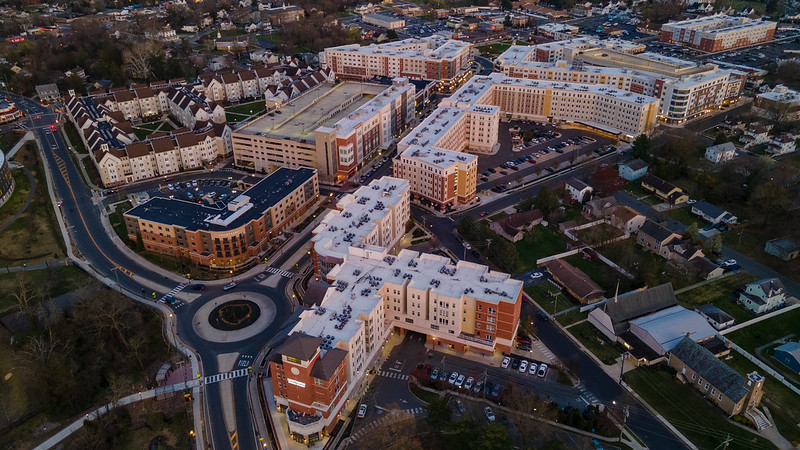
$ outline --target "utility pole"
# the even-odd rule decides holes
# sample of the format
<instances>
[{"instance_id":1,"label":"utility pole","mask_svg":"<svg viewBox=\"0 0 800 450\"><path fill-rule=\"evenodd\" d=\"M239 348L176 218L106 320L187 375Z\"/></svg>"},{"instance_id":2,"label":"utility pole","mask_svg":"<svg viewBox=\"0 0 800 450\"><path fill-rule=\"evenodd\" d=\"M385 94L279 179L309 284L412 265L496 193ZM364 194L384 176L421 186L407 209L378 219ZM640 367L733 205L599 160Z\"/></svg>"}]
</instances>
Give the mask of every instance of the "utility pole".
<instances>
[{"instance_id":1,"label":"utility pole","mask_svg":"<svg viewBox=\"0 0 800 450\"><path fill-rule=\"evenodd\" d=\"M624 364L629 352L625 351L622 355L620 363L620 373L619 377L618 384L622 384L623 380L624 368Z\"/></svg>"},{"instance_id":2,"label":"utility pole","mask_svg":"<svg viewBox=\"0 0 800 450\"><path fill-rule=\"evenodd\" d=\"M729 444L732 442L732 438L731 438L729 433L728 433L725 440L718 446L713 450L716 450L722 448L723 450L727 450L729 448Z\"/></svg>"}]
</instances>

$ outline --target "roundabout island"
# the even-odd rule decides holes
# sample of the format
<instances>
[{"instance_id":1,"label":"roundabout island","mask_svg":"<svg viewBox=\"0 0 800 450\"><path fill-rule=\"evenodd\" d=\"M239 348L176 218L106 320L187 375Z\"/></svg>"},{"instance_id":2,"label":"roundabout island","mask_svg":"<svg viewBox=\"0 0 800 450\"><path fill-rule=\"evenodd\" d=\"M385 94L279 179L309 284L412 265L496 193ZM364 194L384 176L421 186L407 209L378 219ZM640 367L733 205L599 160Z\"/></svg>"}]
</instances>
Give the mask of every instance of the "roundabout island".
<instances>
[{"instance_id":1,"label":"roundabout island","mask_svg":"<svg viewBox=\"0 0 800 450\"><path fill-rule=\"evenodd\" d=\"M195 312L192 322L193 328L199 337L207 341L222 343L230 343L248 339L262 332L274 321L276 310L274 302L267 296L254 292L238 292L223 295L208 301Z\"/></svg>"}]
</instances>

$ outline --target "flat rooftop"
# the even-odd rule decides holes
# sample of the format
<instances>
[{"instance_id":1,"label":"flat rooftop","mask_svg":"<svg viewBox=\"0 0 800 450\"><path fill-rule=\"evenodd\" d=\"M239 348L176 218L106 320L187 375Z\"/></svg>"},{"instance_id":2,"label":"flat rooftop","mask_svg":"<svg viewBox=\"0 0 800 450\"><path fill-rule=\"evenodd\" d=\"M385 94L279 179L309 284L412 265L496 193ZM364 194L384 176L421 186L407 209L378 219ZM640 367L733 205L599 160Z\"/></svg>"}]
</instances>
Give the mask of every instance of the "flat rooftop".
<instances>
[{"instance_id":1,"label":"flat rooftop","mask_svg":"<svg viewBox=\"0 0 800 450\"><path fill-rule=\"evenodd\" d=\"M359 53L373 55L378 54L411 58L442 59L451 59L459 55L462 50L473 45L464 41L449 39L443 36L436 35L419 38L412 38L380 44L373 44L366 46L362 46L358 44L351 44L324 49L327 53L329 51Z\"/></svg>"},{"instance_id":2,"label":"flat rooftop","mask_svg":"<svg viewBox=\"0 0 800 450\"><path fill-rule=\"evenodd\" d=\"M332 85L323 83L312 89L303 95L292 100L280 109L281 113L273 116L265 115L250 122L234 132L240 134L258 135L276 139L284 139L314 143L314 133L317 128L326 126L331 127L340 120L347 117L373 98L388 89L383 85L369 83L346 82Z\"/></svg>"},{"instance_id":3,"label":"flat rooftop","mask_svg":"<svg viewBox=\"0 0 800 450\"><path fill-rule=\"evenodd\" d=\"M585 50L574 56L589 64L608 67L618 67L650 72L677 78L682 76L693 75L713 69L714 65L702 65L695 62L666 56L651 52L647 52L634 55L607 49L598 48Z\"/></svg>"},{"instance_id":4,"label":"flat rooftop","mask_svg":"<svg viewBox=\"0 0 800 450\"><path fill-rule=\"evenodd\" d=\"M390 213L389 206L398 204L403 198L409 196L409 184L408 180L385 176L379 179L375 180L340 199L337 205L342 211L328 214L313 232L314 251L321 256L333 257L342 259L348 252L349 246L356 242L362 241L375 230L376 224Z\"/></svg>"},{"instance_id":5,"label":"flat rooftop","mask_svg":"<svg viewBox=\"0 0 800 450\"><path fill-rule=\"evenodd\" d=\"M149 221L180 227L190 231L204 230L213 231L223 231L237 228L253 220L260 218L264 213L293 191L315 176L316 170L305 168L280 168L239 195L249 197L250 207L244 206L240 208L243 212L229 210L228 205L220 206L208 206L184 200L161 197L154 197L130 210L124 214ZM227 220L226 225L219 225Z\"/></svg>"}]
</instances>

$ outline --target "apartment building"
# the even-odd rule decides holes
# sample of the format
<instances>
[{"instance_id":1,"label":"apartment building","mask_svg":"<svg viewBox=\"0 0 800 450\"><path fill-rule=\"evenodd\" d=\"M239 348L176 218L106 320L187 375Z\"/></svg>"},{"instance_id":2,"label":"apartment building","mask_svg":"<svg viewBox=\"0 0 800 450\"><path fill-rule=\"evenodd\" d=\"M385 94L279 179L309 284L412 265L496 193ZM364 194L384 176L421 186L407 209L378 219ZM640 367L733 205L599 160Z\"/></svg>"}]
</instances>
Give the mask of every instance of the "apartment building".
<instances>
[{"instance_id":1,"label":"apartment building","mask_svg":"<svg viewBox=\"0 0 800 450\"><path fill-rule=\"evenodd\" d=\"M409 181L402 179L384 176L341 198L336 205L338 211L329 213L312 232L312 257L315 274L319 278L327 274L334 266L343 262L350 246L357 243L394 249L405 232L406 224L410 218Z\"/></svg>"},{"instance_id":2,"label":"apartment building","mask_svg":"<svg viewBox=\"0 0 800 450\"><path fill-rule=\"evenodd\" d=\"M496 59L496 63L508 66L510 58L522 57L529 61L554 63L561 60L572 61L573 55L592 48L601 48L629 54L640 53L646 51L646 45L620 39L599 39L587 36L582 36L533 46L512 46L511 48L525 47L530 53L521 54L521 49L512 52L506 51Z\"/></svg>"},{"instance_id":3,"label":"apartment building","mask_svg":"<svg viewBox=\"0 0 800 450\"><path fill-rule=\"evenodd\" d=\"M753 104L753 112L760 116L776 122L788 122L800 119L800 94L796 91L788 88L782 85L778 85L770 91L757 94Z\"/></svg>"},{"instance_id":4,"label":"apartment building","mask_svg":"<svg viewBox=\"0 0 800 450\"><path fill-rule=\"evenodd\" d=\"M414 118L415 86L404 78L398 78L388 87L378 84L347 82L336 84L323 83L288 102L279 110L280 114L264 115L244 125L233 133L235 165L258 171L268 171L278 167L308 167L317 169L323 182L329 184L340 184L346 181L368 160L387 148L408 126Z\"/></svg>"},{"instance_id":5,"label":"apartment building","mask_svg":"<svg viewBox=\"0 0 800 450\"><path fill-rule=\"evenodd\" d=\"M388 15L376 13L370 13L368 14L364 14L361 18L362 22L391 30L403 28L405 25L405 19Z\"/></svg>"},{"instance_id":6,"label":"apartment building","mask_svg":"<svg viewBox=\"0 0 800 450\"><path fill-rule=\"evenodd\" d=\"M141 238L145 249L150 252L188 258L192 263L213 268L235 268L246 264L268 249L269 241L314 205L319 195L318 178L315 170L302 168L298 169L280 168L239 195L223 207L209 206L187 201L162 197L154 197L128 211L124 215L129 240L135 241Z\"/></svg>"},{"instance_id":7,"label":"apartment building","mask_svg":"<svg viewBox=\"0 0 800 450\"><path fill-rule=\"evenodd\" d=\"M707 52L719 52L771 41L773 37L777 24L776 22L757 20L742 16L730 16L719 13L714 15L667 23L662 25L659 38L661 42L675 43Z\"/></svg>"},{"instance_id":8,"label":"apartment building","mask_svg":"<svg viewBox=\"0 0 800 450\"><path fill-rule=\"evenodd\" d=\"M308 443L331 430L346 403L355 393L390 332L414 331L426 335L428 344L462 352L471 351L488 354L498 351L511 351L517 331L521 308L523 283L504 273L492 271L485 266L464 261L452 264L449 258L403 250L396 255L381 247L358 244L349 247L343 262L328 273L327 278L332 285L316 307L302 312L284 347L279 348L270 364L275 402L287 415L288 428L294 439ZM296 350L301 341L304 347L302 352Z\"/></svg>"},{"instance_id":9,"label":"apartment building","mask_svg":"<svg viewBox=\"0 0 800 450\"><path fill-rule=\"evenodd\" d=\"M285 66L271 67L260 66L249 69L240 68L203 75L200 78L205 95L213 101L233 103L262 98L269 99L278 95L286 100L307 91L320 83L332 83L336 77L332 70L325 69L316 71L312 70L305 70L292 66Z\"/></svg>"},{"instance_id":10,"label":"apartment building","mask_svg":"<svg viewBox=\"0 0 800 450\"><path fill-rule=\"evenodd\" d=\"M367 46L356 44L327 48L319 54L321 67L332 69L339 78L366 81L376 76L405 77L412 79L439 80L441 90L450 92L470 77L472 43L449 39L439 36L431 36L422 38L413 38L381 44L374 44Z\"/></svg>"},{"instance_id":11,"label":"apartment building","mask_svg":"<svg viewBox=\"0 0 800 450\"><path fill-rule=\"evenodd\" d=\"M602 45L602 41L587 40L577 47L571 40L547 44L554 52L556 47L564 50L557 55L565 59L542 62L537 59L538 49L527 46L513 46L497 58L497 62L505 75L520 78L607 85L659 99L658 118L670 123L680 123L716 109L738 99L742 91L746 74L740 71L721 69L715 64L701 64L648 52L635 54L617 50ZM571 52L577 48L580 52Z\"/></svg>"}]
</instances>

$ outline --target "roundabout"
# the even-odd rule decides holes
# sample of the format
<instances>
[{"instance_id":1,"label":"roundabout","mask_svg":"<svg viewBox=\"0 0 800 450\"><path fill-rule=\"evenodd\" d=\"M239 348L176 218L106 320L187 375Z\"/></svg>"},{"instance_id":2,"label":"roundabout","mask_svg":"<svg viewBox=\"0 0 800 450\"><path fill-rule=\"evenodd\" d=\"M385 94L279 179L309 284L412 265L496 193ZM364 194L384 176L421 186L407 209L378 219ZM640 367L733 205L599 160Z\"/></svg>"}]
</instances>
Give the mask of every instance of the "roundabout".
<instances>
[{"instance_id":1,"label":"roundabout","mask_svg":"<svg viewBox=\"0 0 800 450\"><path fill-rule=\"evenodd\" d=\"M193 329L199 337L207 341L222 343L236 342L248 339L265 330L274 320L276 313L276 309L272 300L265 295L253 292L237 292L210 299L195 312L192 321Z\"/></svg>"}]
</instances>

